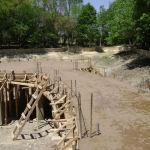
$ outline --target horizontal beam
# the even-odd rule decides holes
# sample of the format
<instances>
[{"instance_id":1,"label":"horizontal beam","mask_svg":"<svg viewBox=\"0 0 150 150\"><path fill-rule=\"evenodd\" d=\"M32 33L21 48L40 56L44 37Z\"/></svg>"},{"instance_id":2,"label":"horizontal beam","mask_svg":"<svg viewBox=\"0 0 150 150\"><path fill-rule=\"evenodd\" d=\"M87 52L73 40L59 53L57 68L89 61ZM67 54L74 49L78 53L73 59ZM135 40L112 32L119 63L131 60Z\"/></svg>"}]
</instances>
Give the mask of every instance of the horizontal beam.
<instances>
[{"instance_id":1,"label":"horizontal beam","mask_svg":"<svg viewBox=\"0 0 150 150\"><path fill-rule=\"evenodd\" d=\"M31 83L27 83L19 82L11 81L8 83L18 85L22 85L30 87L36 87L36 85Z\"/></svg>"}]
</instances>

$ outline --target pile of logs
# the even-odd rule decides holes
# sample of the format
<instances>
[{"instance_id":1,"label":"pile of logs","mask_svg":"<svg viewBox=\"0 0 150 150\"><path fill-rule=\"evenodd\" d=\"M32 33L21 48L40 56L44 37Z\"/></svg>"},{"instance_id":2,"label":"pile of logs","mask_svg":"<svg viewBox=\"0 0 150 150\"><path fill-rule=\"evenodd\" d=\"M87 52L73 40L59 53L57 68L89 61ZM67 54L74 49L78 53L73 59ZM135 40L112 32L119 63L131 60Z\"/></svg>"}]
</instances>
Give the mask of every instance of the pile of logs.
<instances>
[{"instance_id":1,"label":"pile of logs","mask_svg":"<svg viewBox=\"0 0 150 150\"><path fill-rule=\"evenodd\" d=\"M97 74L101 76L102 76L102 75L99 70L96 69L92 66L90 66L86 68L81 68L81 71L84 71L92 73Z\"/></svg>"}]
</instances>

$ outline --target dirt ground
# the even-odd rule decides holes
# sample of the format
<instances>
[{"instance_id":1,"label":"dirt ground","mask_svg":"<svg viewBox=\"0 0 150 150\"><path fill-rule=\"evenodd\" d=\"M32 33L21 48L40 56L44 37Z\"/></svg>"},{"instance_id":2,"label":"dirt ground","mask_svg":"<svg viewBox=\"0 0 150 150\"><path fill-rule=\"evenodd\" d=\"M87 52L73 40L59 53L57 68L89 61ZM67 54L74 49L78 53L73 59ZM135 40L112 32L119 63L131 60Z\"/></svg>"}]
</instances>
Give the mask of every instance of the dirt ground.
<instances>
[{"instance_id":1,"label":"dirt ground","mask_svg":"<svg viewBox=\"0 0 150 150\"><path fill-rule=\"evenodd\" d=\"M77 91L81 93L81 105L85 123L86 127L86 131L83 125L83 133L89 133L87 134L83 134L83 138L80 140L79 147L82 150L86 149L89 150L150 150L150 104L149 93L138 93L138 88L132 85L127 82L121 82L116 79L112 79L111 76L105 77L101 77L92 73L84 72L76 70L73 70L73 62L70 60L62 62L62 55L57 55L55 56L61 59L53 61L55 60L46 59L54 56L47 55L45 56L38 56L38 59L35 61L32 60L28 61L25 60L12 62L3 61L0 64L0 69L1 71L5 70L19 72L25 70L29 72L36 72L36 62L37 60L41 62L42 72L49 73L51 78L53 78L54 70L59 70L61 78L66 84L70 86L70 81L73 80L73 90L75 79L77 83ZM24 130L23 129L22 134L17 141L12 141L11 136L11 132L14 127L14 123L7 126L0 126L0 150L18 149L19 150L27 149L46 150L50 149L52 150L56 149L55 145L60 138L57 135L53 136L53 130L50 124L45 121L41 121L41 128L37 131L35 130L36 122L33 121L32 123L27 123ZM98 59L98 56L104 56L104 54L94 52L84 53L84 57L87 57L93 56L93 63L101 67L118 68L116 67L120 65L119 69L126 71L130 74L130 69L121 64L122 60L123 60L121 56L114 63L108 64L107 65L108 61L102 64L100 63L95 63ZM93 93L93 119L92 129L93 135L91 139L89 136L90 114L90 103L91 93ZM73 56L71 54L69 58L83 58L82 54L77 54ZM96 136L96 126L98 122L100 126L100 134ZM87 62L80 62L78 67L87 67ZM135 69L137 70L138 74L142 74L143 72L141 67L141 73L137 66ZM74 99L74 106L78 105L76 99ZM63 57L68 58L69 55L63 55ZM125 61L129 64L133 61L131 60L129 62ZM149 71L144 74L148 75ZM114 53L112 57L115 57ZM1 60L5 60L2 57ZM149 67L147 65L143 67ZM109 75L111 73L108 71Z\"/></svg>"}]
</instances>

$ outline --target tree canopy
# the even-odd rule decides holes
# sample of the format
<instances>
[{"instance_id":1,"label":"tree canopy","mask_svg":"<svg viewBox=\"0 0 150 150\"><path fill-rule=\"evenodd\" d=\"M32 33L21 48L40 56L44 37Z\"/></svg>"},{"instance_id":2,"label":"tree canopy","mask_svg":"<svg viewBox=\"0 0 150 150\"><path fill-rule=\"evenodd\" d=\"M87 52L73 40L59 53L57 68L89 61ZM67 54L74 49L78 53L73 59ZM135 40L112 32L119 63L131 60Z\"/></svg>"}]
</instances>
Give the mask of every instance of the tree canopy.
<instances>
[{"instance_id":1,"label":"tree canopy","mask_svg":"<svg viewBox=\"0 0 150 150\"><path fill-rule=\"evenodd\" d=\"M137 45L145 49L149 49L150 37L150 0L115 0L110 4L108 10L103 6L99 6L100 10L96 10L90 3L83 4L83 0L16 0L0 0L0 45L3 49L4 46L10 47L11 45L15 45L19 48L42 47L55 47L60 45L65 46L78 45L82 46L101 45L132 44Z\"/></svg>"}]
</instances>

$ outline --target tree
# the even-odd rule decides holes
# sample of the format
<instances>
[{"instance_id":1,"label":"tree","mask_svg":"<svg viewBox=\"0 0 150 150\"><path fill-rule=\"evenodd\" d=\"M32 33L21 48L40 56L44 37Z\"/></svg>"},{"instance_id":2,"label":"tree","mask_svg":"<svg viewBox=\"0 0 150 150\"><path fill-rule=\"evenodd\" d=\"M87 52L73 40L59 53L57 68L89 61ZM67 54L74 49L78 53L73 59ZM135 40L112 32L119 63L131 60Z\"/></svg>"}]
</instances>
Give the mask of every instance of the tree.
<instances>
[{"instance_id":1,"label":"tree","mask_svg":"<svg viewBox=\"0 0 150 150\"><path fill-rule=\"evenodd\" d=\"M135 0L134 15L133 17L135 21L135 26L134 26L136 33L135 31L136 39L136 44L140 45L145 49L149 49L150 45L150 0L145 0L141 1L139 0Z\"/></svg>"},{"instance_id":2,"label":"tree","mask_svg":"<svg viewBox=\"0 0 150 150\"><path fill-rule=\"evenodd\" d=\"M84 43L89 43L89 47L91 44L92 43L96 42L96 40L98 36L98 32L97 19L96 15L97 13L94 7L89 3L85 5L81 8L81 10L77 19L77 25L76 29L77 35L77 41L79 45L84 45Z\"/></svg>"},{"instance_id":3,"label":"tree","mask_svg":"<svg viewBox=\"0 0 150 150\"><path fill-rule=\"evenodd\" d=\"M117 0L112 3L111 4L108 10L107 9L108 17L107 22L107 26L106 30L107 30L109 34L107 38L106 39L108 43L118 44L125 43L131 43L133 39L134 31L133 26L134 28L133 12L134 4L134 0L123 0L125 1L119 0Z\"/></svg>"},{"instance_id":4,"label":"tree","mask_svg":"<svg viewBox=\"0 0 150 150\"><path fill-rule=\"evenodd\" d=\"M107 11L104 7L104 5L99 7L101 8L100 9L97 15L97 22L99 27L100 33L99 37L100 39L100 45L99 43L100 46L105 43L105 39L107 36L108 35L105 29L106 29L107 25Z\"/></svg>"}]
</instances>

